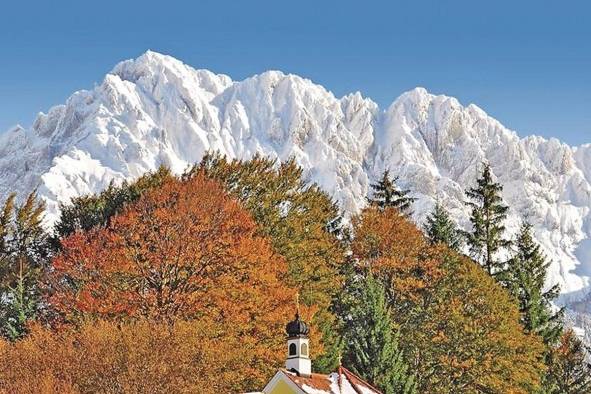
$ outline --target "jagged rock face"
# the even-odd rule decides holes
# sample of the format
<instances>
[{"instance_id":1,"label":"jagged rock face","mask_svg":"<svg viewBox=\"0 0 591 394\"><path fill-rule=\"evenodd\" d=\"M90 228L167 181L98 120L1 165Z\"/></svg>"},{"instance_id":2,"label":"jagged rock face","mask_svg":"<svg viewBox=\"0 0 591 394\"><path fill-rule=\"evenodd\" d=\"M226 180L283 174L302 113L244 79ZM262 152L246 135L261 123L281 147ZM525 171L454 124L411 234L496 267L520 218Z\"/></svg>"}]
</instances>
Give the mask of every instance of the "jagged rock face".
<instances>
[{"instance_id":1,"label":"jagged rock face","mask_svg":"<svg viewBox=\"0 0 591 394\"><path fill-rule=\"evenodd\" d=\"M462 226L468 227L468 211L464 204L464 189L474 183L483 161L489 162L495 175L505 185L504 198L512 208L509 230L514 231L523 217L534 225L537 237L552 262L550 280L561 284L565 301L583 298L591 284L591 225L589 211L591 204L591 145L573 148L554 139L548 140L538 137L520 138L473 104L464 108L455 98L431 95L421 88L402 94L389 108L382 110L372 101L356 93L339 99L322 87L300 77L271 70L236 83L226 76L192 68L173 58L148 51L137 59L119 63L94 90L74 93L64 105L54 107L46 114L40 114L30 129L16 128L0 136L0 198L13 191L23 194L36 188L49 205L48 225L57 218L60 202L66 202L74 196L100 191L111 182L134 178L164 163L180 173L210 150L219 151L231 158L248 158L257 153L284 160L293 156L303 168L308 179L318 183L336 199L347 214L354 214L364 206L370 183L386 168L400 177L401 186L410 189L418 200L415 207L415 220L420 223L438 198Z\"/></svg>"}]
</instances>

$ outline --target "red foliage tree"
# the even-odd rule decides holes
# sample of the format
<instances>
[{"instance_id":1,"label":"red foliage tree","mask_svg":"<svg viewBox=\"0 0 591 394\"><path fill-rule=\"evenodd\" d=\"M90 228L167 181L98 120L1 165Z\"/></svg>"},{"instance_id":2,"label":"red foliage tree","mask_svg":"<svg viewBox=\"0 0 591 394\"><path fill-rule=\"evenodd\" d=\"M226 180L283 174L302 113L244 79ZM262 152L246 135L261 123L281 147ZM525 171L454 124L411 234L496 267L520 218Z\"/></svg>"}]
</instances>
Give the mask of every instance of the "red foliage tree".
<instances>
[{"instance_id":1,"label":"red foliage tree","mask_svg":"<svg viewBox=\"0 0 591 394\"><path fill-rule=\"evenodd\" d=\"M148 319L152 321L172 324L176 321L199 320L201 326L209 327L206 331L195 333L210 341L216 338L241 338L239 345L252 350L244 365L248 367L250 375L260 377L259 383L283 358L282 326L290 314L293 293L282 282L286 272L286 264L282 257L274 253L270 243L256 231L256 225L248 213L239 203L228 196L218 182L199 174L188 180L169 179L161 187L151 190L112 219L108 227L84 232L77 232L62 241L62 252L53 260L53 271L49 283L52 289L48 301L65 322L80 323L90 317L122 322Z\"/></svg>"}]
</instances>

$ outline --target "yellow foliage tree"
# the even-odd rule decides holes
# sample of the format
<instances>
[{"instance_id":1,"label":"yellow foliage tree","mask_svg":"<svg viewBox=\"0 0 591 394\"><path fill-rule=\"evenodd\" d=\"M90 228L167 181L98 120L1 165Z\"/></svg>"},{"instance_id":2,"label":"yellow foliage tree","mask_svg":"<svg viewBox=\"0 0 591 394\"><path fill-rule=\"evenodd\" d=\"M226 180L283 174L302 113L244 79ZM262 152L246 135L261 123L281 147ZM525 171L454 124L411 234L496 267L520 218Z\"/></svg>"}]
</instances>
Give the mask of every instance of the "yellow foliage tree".
<instances>
[{"instance_id":1,"label":"yellow foliage tree","mask_svg":"<svg viewBox=\"0 0 591 394\"><path fill-rule=\"evenodd\" d=\"M0 343L0 355L3 361L0 365L0 392L25 394L50 393L200 393L206 394L239 392L247 388L258 387L268 377L265 362L253 362L250 356L252 339L235 336L219 336L219 328L204 320L180 321L172 325L143 320L131 323L117 323L105 321L87 322L77 328L69 327L57 333L36 325L27 338L13 344L4 341ZM265 348L270 353L268 357L273 358L273 348Z\"/></svg>"}]
</instances>

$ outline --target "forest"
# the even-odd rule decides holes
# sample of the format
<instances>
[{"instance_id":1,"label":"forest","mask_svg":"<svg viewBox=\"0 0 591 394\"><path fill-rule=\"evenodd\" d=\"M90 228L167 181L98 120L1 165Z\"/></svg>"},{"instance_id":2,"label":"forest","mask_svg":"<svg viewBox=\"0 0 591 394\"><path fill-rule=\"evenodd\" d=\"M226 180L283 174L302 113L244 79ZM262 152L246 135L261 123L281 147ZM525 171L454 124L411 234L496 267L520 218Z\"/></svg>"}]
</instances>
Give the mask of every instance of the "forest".
<instances>
[{"instance_id":1,"label":"forest","mask_svg":"<svg viewBox=\"0 0 591 394\"><path fill-rule=\"evenodd\" d=\"M549 262L536 242L531 223L524 222L516 236L509 236L504 224L510 209L502 199L502 185L496 182L489 166L483 163L478 179L466 191L465 200L471 211L471 230L462 232L439 201L425 223L416 224L410 219L413 207L412 192L398 187L398 179L386 171L373 186L366 208L353 218L344 217L335 201L315 184L306 183L302 171L293 160L282 163L258 156L246 161L228 160L212 153L178 177L163 167L132 182L112 185L99 194L78 197L62 207L59 221L49 230L44 225L44 204L34 192L27 196L10 195L2 204L0 214L0 393L236 393L261 389L285 359L285 323L293 317L296 293L300 299L302 317L311 324L311 352L315 372L331 373L340 363L386 393L591 393L591 369L583 342L562 323L562 312L553 303L560 289L547 286L546 274Z\"/></svg>"}]
</instances>

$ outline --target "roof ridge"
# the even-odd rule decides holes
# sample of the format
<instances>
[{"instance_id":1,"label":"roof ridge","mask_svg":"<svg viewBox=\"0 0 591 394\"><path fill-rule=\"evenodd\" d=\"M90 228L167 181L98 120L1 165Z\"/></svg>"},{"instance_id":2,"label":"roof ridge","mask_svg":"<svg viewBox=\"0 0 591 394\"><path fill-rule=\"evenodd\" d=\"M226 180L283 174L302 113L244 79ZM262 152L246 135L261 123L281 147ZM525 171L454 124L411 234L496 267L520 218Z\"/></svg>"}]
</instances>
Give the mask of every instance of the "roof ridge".
<instances>
[{"instance_id":1,"label":"roof ridge","mask_svg":"<svg viewBox=\"0 0 591 394\"><path fill-rule=\"evenodd\" d=\"M352 376L356 379L358 380L366 386L374 391L379 394L382 394L382 392L357 375L346 368L342 366L338 367L343 370L345 375L348 379L350 382L348 375ZM352 383L352 386L357 393L362 394L357 389Z\"/></svg>"}]
</instances>

